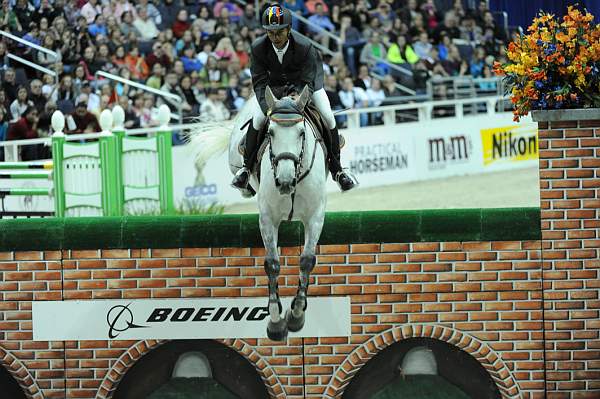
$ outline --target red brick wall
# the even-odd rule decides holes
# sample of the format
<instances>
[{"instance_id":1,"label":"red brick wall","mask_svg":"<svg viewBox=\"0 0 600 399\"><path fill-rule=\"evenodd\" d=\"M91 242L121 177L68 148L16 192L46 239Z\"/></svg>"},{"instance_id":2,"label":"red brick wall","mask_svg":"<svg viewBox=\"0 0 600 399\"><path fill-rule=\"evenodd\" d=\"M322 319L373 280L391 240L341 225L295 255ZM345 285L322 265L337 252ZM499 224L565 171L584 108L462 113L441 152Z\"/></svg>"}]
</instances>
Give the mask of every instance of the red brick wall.
<instances>
[{"instance_id":1,"label":"red brick wall","mask_svg":"<svg viewBox=\"0 0 600 399\"><path fill-rule=\"evenodd\" d=\"M600 336L599 301L600 282L598 278L600 238L599 233L600 223L598 211L600 207L600 120L540 123L540 177L542 218L543 266L545 315L546 361L548 398L600 398Z\"/></svg>"},{"instance_id":2,"label":"red brick wall","mask_svg":"<svg viewBox=\"0 0 600 399\"><path fill-rule=\"evenodd\" d=\"M310 295L350 295L352 299L352 336L348 338L290 339L285 345L263 340L222 340L253 363L274 398L310 398L339 397L362 365L387 346L409 337L431 337L456 345L474 357L490 373L505 398L544 398L587 398L600 398L599 245L600 121L540 124L540 173L543 239L537 242L468 242L338 245L321 246ZM263 248L202 248L197 249L36 252L0 253L0 360L32 398L109 398L128 368L162 342L138 341L32 342L31 300L266 296L266 279L262 267ZM282 276L280 281L282 296L296 293L299 248L283 248Z\"/></svg>"}]
</instances>

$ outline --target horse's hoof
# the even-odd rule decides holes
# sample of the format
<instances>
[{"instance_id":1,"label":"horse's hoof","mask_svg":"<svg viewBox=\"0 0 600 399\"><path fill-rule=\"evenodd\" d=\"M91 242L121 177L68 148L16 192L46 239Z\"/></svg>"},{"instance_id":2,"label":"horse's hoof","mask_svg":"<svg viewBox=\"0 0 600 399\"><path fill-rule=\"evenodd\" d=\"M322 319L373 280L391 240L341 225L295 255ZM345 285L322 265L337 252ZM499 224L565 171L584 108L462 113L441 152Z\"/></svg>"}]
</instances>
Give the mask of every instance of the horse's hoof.
<instances>
[{"instance_id":1,"label":"horse's hoof","mask_svg":"<svg viewBox=\"0 0 600 399\"><path fill-rule=\"evenodd\" d=\"M293 314L292 310L288 309L286 313L286 315L285 320L286 320L289 331L295 332L299 331L303 328L305 321L305 312L302 312L302 313L301 317L296 318Z\"/></svg>"},{"instance_id":2,"label":"horse's hoof","mask_svg":"<svg viewBox=\"0 0 600 399\"><path fill-rule=\"evenodd\" d=\"M288 327L285 319L281 318L279 322L275 323L270 320L267 326L267 332L268 338L274 341L285 341L287 337L288 331Z\"/></svg>"}]
</instances>

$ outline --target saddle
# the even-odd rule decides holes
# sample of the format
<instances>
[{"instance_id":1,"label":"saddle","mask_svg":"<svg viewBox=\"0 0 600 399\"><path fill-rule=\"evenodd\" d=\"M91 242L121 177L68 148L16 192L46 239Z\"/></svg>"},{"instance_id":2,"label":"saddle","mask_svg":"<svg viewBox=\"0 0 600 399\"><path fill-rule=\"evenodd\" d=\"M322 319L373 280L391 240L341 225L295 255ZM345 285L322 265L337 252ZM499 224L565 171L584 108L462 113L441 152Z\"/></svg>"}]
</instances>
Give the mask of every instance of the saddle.
<instances>
[{"instance_id":1,"label":"saddle","mask_svg":"<svg viewBox=\"0 0 600 399\"><path fill-rule=\"evenodd\" d=\"M308 103L304 110L304 117L307 123L311 124L316 135L315 139L320 143L325 155L325 159L327 159L327 149L324 143L324 134L330 135L331 133L320 113L314 104ZM257 171L258 178L260 182L260 168L258 167L260 163L267 146L267 143L264 139L270 123L270 119L267 119L267 122L259 133L258 143L260 143L258 150L255 164L251 166L253 171ZM245 132L238 144L238 152L243 156L245 152L246 133ZM339 133L340 150L345 144L345 138ZM253 122L251 118L242 126L242 130L246 129L249 124ZM327 138L330 142L331 138Z\"/></svg>"}]
</instances>

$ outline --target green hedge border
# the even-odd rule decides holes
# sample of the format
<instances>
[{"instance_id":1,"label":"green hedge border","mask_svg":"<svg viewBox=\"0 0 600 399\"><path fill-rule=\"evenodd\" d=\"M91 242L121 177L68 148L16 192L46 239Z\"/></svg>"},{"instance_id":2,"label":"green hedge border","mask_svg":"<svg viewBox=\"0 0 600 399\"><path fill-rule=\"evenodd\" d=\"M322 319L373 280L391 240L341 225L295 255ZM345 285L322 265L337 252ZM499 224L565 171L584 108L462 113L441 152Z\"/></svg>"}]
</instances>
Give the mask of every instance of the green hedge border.
<instances>
[{"instance_id":1,"label":"green hedge border","mask_svg":"<svg viewBox=\"0 0 600 399\"><path fill-rule=\"evenodd\" d=\"M79 249L156 248L211 247L261 247L262 243L256 214L242 215L194 216L151 216L76 218L56 218L0 220L0 251ZM327 214L319 244L384 243L462 241L517 241L540 240L540 208L485 208L476 209L352 212L335 212ZM299 222L284 222L280 230L279 246L294 246L303 244L303 228Z\"/></svg>"}]
</instances>

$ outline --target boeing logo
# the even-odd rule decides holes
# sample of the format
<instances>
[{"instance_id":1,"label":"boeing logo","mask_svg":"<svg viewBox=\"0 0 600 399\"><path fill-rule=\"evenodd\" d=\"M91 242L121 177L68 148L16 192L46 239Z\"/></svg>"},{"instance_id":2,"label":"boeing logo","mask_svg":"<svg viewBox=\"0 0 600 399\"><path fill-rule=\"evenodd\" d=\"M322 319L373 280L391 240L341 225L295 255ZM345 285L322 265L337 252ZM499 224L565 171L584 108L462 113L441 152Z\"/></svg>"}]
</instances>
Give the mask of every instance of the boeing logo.
<instances>
[{"instance_id":1,"label":"boeing logo","mask_svg":"<svg viewBox=\"0 0 600 399\"><path fill-rule=\"evenodd\" d=\"M129 308L130 303L126 305L118 305L114 306L108 311L107 316L107 321L109 328L108 335L110 339L116 338L120 333L125 331L131 328L146 328L146 326L137 325L133 323L134 319L133 314Z\"/></svg>"}]
</instances>

